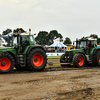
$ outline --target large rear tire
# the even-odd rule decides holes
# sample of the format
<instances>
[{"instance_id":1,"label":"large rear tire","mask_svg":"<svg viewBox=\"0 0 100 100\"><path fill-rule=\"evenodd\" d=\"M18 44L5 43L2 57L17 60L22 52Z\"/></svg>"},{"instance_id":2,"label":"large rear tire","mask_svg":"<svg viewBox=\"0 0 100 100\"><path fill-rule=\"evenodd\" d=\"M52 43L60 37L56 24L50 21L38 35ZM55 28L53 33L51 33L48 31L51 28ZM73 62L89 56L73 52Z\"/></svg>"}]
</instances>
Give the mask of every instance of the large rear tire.
<instances>
[{"instance_id":1,"label":"large rear tire","mask_svg":"<svg viewBox=\"0 0 100 100\"><path fill-rule=\"evenodd\" d=\"M0 54L0 73L7 73L12 71L14 66L15 66L15 61L13 57L8 53L4 53Z\"/></svg>"},{"instance_id":2,"label":"large rear tire","mask_svg":"<svg viewBox=\"0 0 100 100\"><path fill-rule=\"evenodd\" d=\"M36 49L32 49L32 52L31 50L27 58L27 66L31 71L35 70L33 71L40 71L44 69L47 63L47 56L45 52L44 51L44 50L37 48Z\"/></svg>"},{"instance_id":3,"label":"large rear tire","mask_svg":"<svg viewBox=\"0 0 100 100\"><path fill-rule=\"evenodd\" d=\"M96 66L100 66L100 51L96 51L98 52L93 56L93 65Z\"/></svg>"},{"instance_id":4,"label":"large rear tire","mask_svg":"<svg viewBox=\"0 0 100 100\"><path fill-rule=\"evenodd\" d=\"M73 58L73 66L79 68L80 67L84 67L86 63L86 59L84 55L79 53L77 54L75 54Z\"/></svg>"},{"instance_id":5,"label":"large rear tire","mask_svg":"<svg viewBox=\"0 0 100 100\"><path fill-rule=\"evenodd\" d=\"M66 62L67 63L67 57L64 53L60 58L60 63L62 63ZM71 65L69 63L67 66L67 64L61 64L62 67L66 67Z\"/></svg>"}]
</instances>

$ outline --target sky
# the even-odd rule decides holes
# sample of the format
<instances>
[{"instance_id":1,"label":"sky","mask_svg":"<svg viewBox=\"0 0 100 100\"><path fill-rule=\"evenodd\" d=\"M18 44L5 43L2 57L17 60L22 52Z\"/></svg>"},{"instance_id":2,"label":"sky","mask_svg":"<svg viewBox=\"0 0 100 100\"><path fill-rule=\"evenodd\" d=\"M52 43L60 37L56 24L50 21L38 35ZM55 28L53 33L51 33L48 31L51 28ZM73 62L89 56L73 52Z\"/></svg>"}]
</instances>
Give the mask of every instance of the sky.
<instances>
[{"instance_id":1,"label":"sky","mask_svg":"<svg viewBox=\"0 0 100 100\"><path fill-rule=\"evenodd\" d=\"M77 39L75 38L80 38L84 36L89 36L92 34L97 34L99 38L100 36L100 0L0 0L0 34L2 34L2 32L8 28L12 29L12 31L17 28L22 28L26 31L28 31L30 27L32 29L32 33L34 33L38 34L40 30L41 31L45 31L49 32L52 30L57 30L63 37L64 40L67 36L68 37L73 41Z\"/></svg>"}]
</instances>

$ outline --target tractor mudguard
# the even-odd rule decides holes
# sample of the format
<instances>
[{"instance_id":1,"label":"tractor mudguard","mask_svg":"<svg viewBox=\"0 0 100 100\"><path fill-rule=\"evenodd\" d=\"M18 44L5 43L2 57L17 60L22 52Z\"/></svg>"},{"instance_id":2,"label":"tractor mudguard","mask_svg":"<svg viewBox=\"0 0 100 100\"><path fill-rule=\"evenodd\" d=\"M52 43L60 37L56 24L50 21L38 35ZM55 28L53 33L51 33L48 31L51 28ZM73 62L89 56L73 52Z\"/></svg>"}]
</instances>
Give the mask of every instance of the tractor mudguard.
<instances>
[{"instance_id":1,"label":"tractor mudguard","mask_svg":"<svg viewBox=\"0 0 100 100\"><path fill-rule=\"evenodd\" d=\"M76 52L82 54L85 56L85 53L83 52Z\"/></svg>"},{"instance_id":2,"label":"tractor mudguard","mask_svg":"<svg viewBox=\"0 0 100 100\"><path fill-rule=\"evenodd\" d=\"M99 49L100 51L100 48L95 48L93 52L94 56Z\"/></svg>"},{"instance_id":3,"label":"tractor mudguard","mask_svg":"<svg viewBox=\"0 0 100 100\"><path fill-rule=\"evenodd\" d=\"M26 53L27 54L29 54L30 51L35 48L40 48L44 50L46 52L43 46L39 45L33 45L29 47Z\"/></svg>"},{"instance_id":4,"label":"tractor mudguard","mask_svg":"<svg viewBox=\"0 0 100 100\"><path fill-rule=\"evenodd\" d=\"M86 60L87 60L87 57L85 53L83 52L76 52L84 55Z\"/></svg>"}]
</instances>

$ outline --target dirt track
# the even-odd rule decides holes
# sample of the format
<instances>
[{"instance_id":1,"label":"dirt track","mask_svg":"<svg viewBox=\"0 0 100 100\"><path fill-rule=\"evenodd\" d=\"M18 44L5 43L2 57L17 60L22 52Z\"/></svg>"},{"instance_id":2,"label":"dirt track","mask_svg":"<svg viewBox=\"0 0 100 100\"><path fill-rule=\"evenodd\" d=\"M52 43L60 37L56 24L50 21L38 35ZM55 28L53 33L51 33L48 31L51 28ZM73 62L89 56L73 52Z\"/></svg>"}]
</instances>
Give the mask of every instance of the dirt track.
<instances>
[{"instance_id":1,"label":"dirt track","mask_svg":"<svg viewBox=\"0 0 100 100\"><path fill-rule=\"evenodd\" d=\"M77 68L69 68L53 67L47 68L46 66L46 69L42 72L30 72L26 71L22 72L14 71L8 74L1 74L0 77L0 100L99 100L100 98L100 68L98 67L94 68L94 67Z\"/></svg>"}]
</instances>

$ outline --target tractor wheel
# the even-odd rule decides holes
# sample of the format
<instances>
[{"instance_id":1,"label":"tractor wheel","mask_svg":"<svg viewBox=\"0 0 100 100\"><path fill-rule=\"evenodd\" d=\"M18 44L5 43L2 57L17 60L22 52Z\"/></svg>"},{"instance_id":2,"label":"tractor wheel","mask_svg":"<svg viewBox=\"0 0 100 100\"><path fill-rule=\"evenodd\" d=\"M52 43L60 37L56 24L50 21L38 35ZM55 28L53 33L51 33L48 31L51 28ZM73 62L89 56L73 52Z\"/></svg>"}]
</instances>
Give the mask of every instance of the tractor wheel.
<instances>
[{"instance_id":1,"label":"tractor wheel","mask_svg":"<svg viewBox=\"0 0 100 100\"><path fill-rule=\"evenodd\" d=\"M27 67L31 70L29 71L34 71L32 70L36 71L40 71L44 69L47 63L47 55L46 54L42 49L36 48L37 49L32 49L32 52L31 50L27 58Z\"/></svg>"},{"instance_id":2,"label":"tractor wheel","mask_svg":"<svg viewBox=\"0 0 100 100\"><path fill-rule=\"evenodd\" d=\"M66 62L67 64L66 59L67 61L67 57L64 53L60 58L60 63L62 63ZM71 65L64 64L61 64L62 67L66 67Z\"/></svg>"},{"instance_id":3,"label":"tractor wheel","mask_svg":"<svg viewBox=\"0 0 100 100\"><path fill-rule=\"evenodd\" d=\"M15 61L13 57L8 53L4 53L0 54L0 73L7 73L13 70L13 68L15 65Z\"/></svg>"},{"instance_id":4,"label":"tractor wheel","mask_svg":"<svg viewBox=\"0 0 100 100\"><path fill-rule=\"evenodd\" d=\"M77 54L75 54L73 58L73 66L79 68L80 67L84 67L86 63L86 59L84 55L79 53Z\"/></svg>"},{"instance_id":5,"label":"tractor wheel","mask_svg":"<svg viewBox=\"0 0 100 100\"><path fill-rule=\"evenodd\" d=\"M94 55L93 60L93 65L96 66L100 66L100 51L97 51L96 55Z\"/></svg>"}]
</instances>

